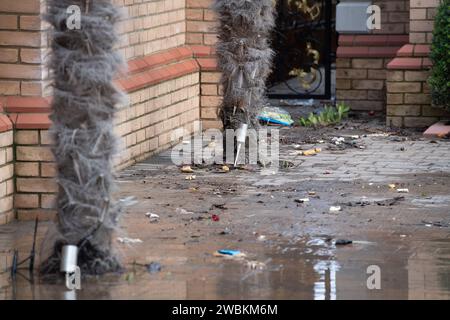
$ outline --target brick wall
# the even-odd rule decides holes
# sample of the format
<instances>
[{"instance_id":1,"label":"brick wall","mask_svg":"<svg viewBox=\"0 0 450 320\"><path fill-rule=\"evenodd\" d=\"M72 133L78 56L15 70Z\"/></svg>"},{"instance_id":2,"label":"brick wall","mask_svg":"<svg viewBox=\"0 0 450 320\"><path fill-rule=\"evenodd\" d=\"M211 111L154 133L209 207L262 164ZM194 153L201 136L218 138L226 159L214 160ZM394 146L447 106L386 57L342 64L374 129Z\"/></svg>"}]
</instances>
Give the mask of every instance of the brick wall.
<instances>
[{"instance_id":1,"label":"brick wall","mask_svg":"<svg viewBox=\"0 0 450 320\"><path fill-rule=\"evenodd\" d=\"M45 83L41 80L46 77L45 69L42 65L47 41L45 32L40 31L44 29L44 25L39 16L44 7L44 1L36 0L0 0L0 95L40 96L46 94L44 89Z\"/></svg>"},{"instance_id":2,"label":"brick wall","mask_svg":"<svg viewBox=\"0 0 450 320\"><path fill-rule=\"evenodd\" d=\"M336 100L345 101L353 110L362 111L372 111L385 112L386 106L386 66L395 56L397 50L404 44L408 43L409 21L409 0L377 0L372 3L381 7L381 30L374 30L367 35L340 35L336 66Z\"/></svg>"},{"instance_id":3,"label":"brick wall","mask_svg":"<svg viewBox=\"0 0 450 320\"><path fill-rule=\"evenodd\" d=\"M186 0L181 0L114 0L115 4L124 10L124 20L119 23L118 30L121 35L120 42L120 51L127 60L151 54L160 51L183 45L185 44L185 31L186 27L185 14Z\"/></svg>"},{"instance_id":4,"label":"brick wall","mask_svg":"<svg viewBox=\"0 0 450 320\"><path fill-rule=\"evenodd\" d=\"M186 0L186 44L199 44L211 46L215 44L217 40L215 32L215 29L217 25L214 12L211 10L212 0Z\"/></svg>"},{"instance_id":5,"label":"brick wall","mask_svg":"<svg viewBox=\"0 0 450 320\"><path fill-rule=\"evenodd\" d=\"M220 78L215 58L214 47L217 41L217 36L216 32L217 24L217 20L215 14L211 8L213 0L186 0L186 43L196 47L200 57L199 61L201 68L201 95L200 106L202 122L204 129L213 128L222 128L222 123L219 117L219 109L222 99L221 94L222 90L219 84Z\"/></svg>"},{"instance_id":6,"label":"brick wall","mask_svg":"<svg viewBox=\"0 0 450 320\"><path fill-rule=\"evenodd\" d=\"M26 220L35 219L37 215L41 219L49 219L54 217L56 213L54 206L55 194L58 189L57 185L54 179L55 173L54 159L51 150L51 141L47 129L17 129L14 137L15 147L15 168L16 190L14 198L14 205L16 210L17 218L21 220Z\"/></svg>"},{"instance_id":7,"label":"brick wall","mask_svg":"<svg viewBox=\"0 0 450 320\"><path fill-rule=\"evenodd\" d=\"M14 216L13 204L14 184L14 174L13 149L13 134L11 122L7 116L1 113L0 116L0 225L5 224L13 220Z\"/></svg>"},{"instance_id":8,"label":"brick wall","mask_svg":"<svg viewBox=\"0 0 450 320\"><path fill-rule=\"evenodd\" d=\"M371 2L375 5L378 5L381 9L381 30L374 30L373 33L376 34L407 34L409 31L409 0L376 0Z\"/></svg>"},{"instance_id":9,"label":"brick wall","mask_svg":"<svg viewBox=\"0 0 450 320\"><path fill-rule=\"evenodd\" d=\"M373 111L384 112L386 107L386 65L395 57L396 53L408 39L408 35L341 35L339 38L339 46L337 54L336 67L336 96L337 100L346 102L353 110L362 111Z\"/></svg>"},{"instance_id":10,"label":"brick wall","mask_svg":"<svg viewBox=\"0 0 450 320\"><path fill-rule=\"evenodd\" d=\"M450 119L450 113L446 112L442 109L431 106L430 89L427 83L430 73L431 61L428 59L436 9L439 4L439 0L410 0L410 27L409 44L404 45L397 51L396 56L387 66L388 71L387 78L387 124L393 127L426 127L441 119Z\"/></svg>"},{"instance_id":11,"label":"brick wall","mask_svg":"<svg viewBox=\"0 0 450 320\"><path fill-rule=\"evenodd\" d=\"M410 8L411 12L410 23L410 43L415 44L430 44L432 40L432 34L434 22L434 18L436 13L436 9L439 4L440 0L410 0Z\"/></svg>"},{"instance_id":12,"label":"brick wall","mask_svg":"<svg viewBox=\"0 0 450 320\"><path fill-rule=\"evenodd\" d=\"M171 140L171 134L174 129L183 127L189 132L194 132L194 120L199 120L199 99L200 88L198 71L184 76L129 93L129 105L124 106L120 109L116 118L116 132L120 139L120 153L116 163L119 168L124 167L169 147L176 142Z\"/></svg>"},{"instance_id":13,"label":"brick wall","mask_svg":"<svg viewBox=\"0 0 450 320\"><path fill-rule=\"evenodd\" d=\"M428 126L449 115L442 108L435 108L430 105L431 101L427 81L430 72L426 70L393 70L388 72L387 87L388 88L387 101L388 105L387 110L387 125L394 127L424 127Z\"/></svg>"},{"instance_id":14,"label":"brick wall","mask_svg":"<svg viewBox=\"0 0 450 320\"><path fill-rule=\"evenodd\" d=\"M213 45L216 41L214 30L215 19L210 7L212 0L114 0L116 4L123 8L124 18L119 24L120 42L118 48L127 60L129 68L128 74L116 80L116 84L128 95L128 101L119 107L115 123L116 132L120 140L120 153L115 160L116 167L120 169L172 145L171 135L174 129L184 128L190 132L194 132L194 121L203 118L203 128L222 127L218 117L218 108L221 102L220 74L217 69ZM55 166L50 149L51 143L48 135L50 107L50 100L46 98L52 92L44 90L47 73L42 57L46 54L47 34L44 24L38 18L44 7L44 0L0 0L0 106L4 107L4 117L10 121L9 131L0 135L9 137L10 141L4 145L0 143L0 175L2 179L0 191L0 224L10 221L14 215L22 220L34 219L37 215L44 220L55 216L54 201L57 190ZM6 162L2 162L2 153Z\"/></svg>"},{"instance_id":15,"label":"brick wall","mask_svg":"<svg viewBox=\"0 0 450 320\"><path fill-rule=\"evenodd\" d=\"M339 58L337 61L337 75L338 79L336 87L337 90L336 95L337 100L344 100L352 109L361 111L365 110L382 111L385 107L385 83L386 73L385 66L390 59L376 58L371 59L367 58Z\"/></svg>"}]
</instances>

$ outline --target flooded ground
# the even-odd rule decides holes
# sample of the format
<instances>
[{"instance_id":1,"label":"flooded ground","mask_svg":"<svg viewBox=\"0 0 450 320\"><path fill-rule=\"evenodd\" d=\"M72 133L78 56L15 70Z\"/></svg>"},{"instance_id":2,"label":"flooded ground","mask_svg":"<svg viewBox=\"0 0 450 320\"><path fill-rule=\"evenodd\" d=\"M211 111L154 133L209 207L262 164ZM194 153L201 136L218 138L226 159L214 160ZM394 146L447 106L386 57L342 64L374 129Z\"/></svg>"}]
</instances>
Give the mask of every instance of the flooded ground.
<instances>
[{"instance_id":1,"label":"flooded ground","mask_svg":"<svg viewBox=\"0 0 450 320\"><path fill-rule=\"evenodd\" d=\"M123 219L121 233L115 237L115 246L127 268L123 274L83 278L82 289L75 294L66 290L62 279L30 278L25 269L12 280L7 270L0 274L0 299L446 299L450 298L450 140L430 141L406 134L384 135L360 130L361 126L348 125L345 129L331 129L311 135L300 129L284 130L281 149L282 159L292 164L275 175L262 176L258 170L233 170L224 174L219 167L194 168L195 180L189 180L170 161L170 154L164 153L120 172L118 179L121 197L135 196L139 202L128 209ZM3 271L10 265L13 249L19 249L20 256L25 257L31 247L33 222L21 222L0 227L0 266ZM294 155L297 145L305 149L315 145L324 151L313 157ZM357 147L342 148L328 141L337 136L344 136ZM215 252L221 249L239 250L243 255L237 258L216 256ZM373 270L379 270L381 289L372 289ZM38 245L42 243L49 223L42 223L39 228ZM126 244L117 241L118 236L139 239L142 243ZM146 213L158 214L159 220L152 223ZM150 273L145 266L153 262L156 267ZM341 211L330 212L330 206L341 206ZM408 189L409 193L397 193L398 188Z\"/></svg>"}]
</instances>

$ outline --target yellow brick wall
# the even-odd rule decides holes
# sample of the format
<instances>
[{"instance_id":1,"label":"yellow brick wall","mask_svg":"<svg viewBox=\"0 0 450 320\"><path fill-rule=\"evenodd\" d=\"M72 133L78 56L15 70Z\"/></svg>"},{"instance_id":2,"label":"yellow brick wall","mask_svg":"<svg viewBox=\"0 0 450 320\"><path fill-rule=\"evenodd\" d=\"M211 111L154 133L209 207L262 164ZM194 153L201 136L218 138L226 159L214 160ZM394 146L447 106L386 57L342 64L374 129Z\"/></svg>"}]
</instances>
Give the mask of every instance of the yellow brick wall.
<instances>
[{"instance_id":1,"label":"yellow brick wall","mask_svg":"<svg viewBox=\"0 0 450 320\"><path fill-rule=\"evenodd\" d=\"M336 78L336 98L341 101L345 101L353 110L368 111L382 111L385 109L386 91L385 78L386 80L386 65L392 58L337 58L336 65L337 65Z\"/></svg>"},{"instance_id":2,"label":"yellow brick wall","mask_svg":"<svg viewBox=\"0 0 450 320\"><path fill-rule=\"evenodd\" d=\"M0 225L10 222L14 217L13 205L14 183L13 143L13 132L12 130L3 132L0 133Z\"/></svg>"},{"instance_id":3,"label":"yellow brick wall","mask_svg":"<svg viewBox=\"0 0 450 320\"><path fill-rule=\"evenodd\" d=\"M429 72L428 70L388 70L387 77L387 125L393 127L426 127L431 125L440 119L449 117L449 113L444 111L444 109L432 107L431 104L430 89L427 83Z\"/></svg>"},{"instance_id":4,"label":"yellow brick wall","mask_svg":"<svg viewBox=\"0 0 450 320\"><path fill-rule=\"evenodd\" d=\"M211 71L203 72L196 71L180 77L128 93L128 101L119 106L115 123L116 133L119 139L119 153L115 160L116 169L123 168L169 147L174 143L171 138L174 129L184 128L189 132L195 131L194 124L202 116L206 119L204 128L220 126L217 116L217 107L220 103L219 73ZM0 224L9 222L13 217L23 220L31 220L37 216L41 219L51 219L55 217L55 195L59 188L55 180L56 169L51 150L51 141L47 130L35 129L17 129L0 135ZM50 91L44 91L47 71L44 65L43 57L46 53L47 35L44 25L38 18L43 9L44 0L0 0L0 95L40 96L51 95ZM127 60L147 56L186 44L187 27L186 14L187 0L113 0L123 10L124 18L119 24L120 41L118 48ZM202 21L208 21L194 33L198 34L203 33L201 44L214 44L215 36L209 28L213 19L212 12L207 8L212 1L201 1Z\"/></svg>"},{"instance_id":5,"label":"yellow brick wall","mask_svg":"<svg viewBox=\"0 0 450 320\"><path fill-rule=\"evenodd\" d=\"M119 48L125 58L128 60L171 48L185 44L185 31L186 27L185 16L185 12L186 0L114 0L114 3L120 7L123 11L124 18L119 24L118 29L121 35Z\"/></svg>"},{"instance_id":6,"label":"yellow brick wall","mask_svg":"<svg viewBox=\"0 0 450 320\"><path fill-rule=\"evenodd\" d=\"M182 127L186 128L189 132L193 132L193 122L199 119L199 103L200 85L199 72L191 74L140 90L133 92L129 94L129 103L125 105L118 111L115 125L116 133L120 138L120 153L116 161L116 165L121 168L143 159L158 151L168 148L171 144L171 134L174 129Z\"/></svg>"},{"instance_id":7,"label":"yellow brick wall","mask_svg":"<svg viewBox=\"0 0 450 320\"><path fill-rule=\"evenodd\" d=\"M211 8L213 0L186 0L186 44L193 44L214 45L217 40L215 29L217 22L215 15Z\"/></svg>"},{"instance_id":8,"label":"yellow brick wall","mask_svg":"<svg viewBox=\"0 0 450 320\"><path fill-rule=\"evenodd\" d=\"M56 182L54 178L56 174L53 156L51 152L51 140L47 130L15 130L15 169L16 191L14 199L14 205L16 210L17 218L21 220L27 220L34 219L37 215L42 219L49 219L54 217L56 213L54 206L55 194L58 189Z\"/></svg>"},{"instance_id":9,"label":"yellow brick wall","mask_svg":"<svg viewBox=\"0 0 450 320\"><path fill-rule=\"evenodd\" d=\"M432 34L434 23L434 19L436 12L436 10L440 2L439 0L410 0L410 43L415 44L430 44L432 40Z\"/></svg>"},{"instance_id":10,"label":"yellow brick wall","mask_svg":"<svg viewBox=\"0 0 450 320\"><path fill-rule=\"evenodd\" d=\"M372 3L379 6L381 10L381 30L374 30L373 33L376 34L407 34L409 30L409 0L373 0Z\"/></svg>"},{"instance_id":11,"label":"yellow brick wall","mask_svg":"<svg viewBox=\"0 0 450 320\"><path fill-rule=\"evenodd\" d=\"M48 33L40 31L45 29L45 25L40 18L40 14L44 9L44 1L40 0L0 0L0 95L41 96L45 94L45 83L41 80L46 77L45 67L43 67L43 61L46 53L47 41L46 37Z\"/></svg>"}]
</instances>

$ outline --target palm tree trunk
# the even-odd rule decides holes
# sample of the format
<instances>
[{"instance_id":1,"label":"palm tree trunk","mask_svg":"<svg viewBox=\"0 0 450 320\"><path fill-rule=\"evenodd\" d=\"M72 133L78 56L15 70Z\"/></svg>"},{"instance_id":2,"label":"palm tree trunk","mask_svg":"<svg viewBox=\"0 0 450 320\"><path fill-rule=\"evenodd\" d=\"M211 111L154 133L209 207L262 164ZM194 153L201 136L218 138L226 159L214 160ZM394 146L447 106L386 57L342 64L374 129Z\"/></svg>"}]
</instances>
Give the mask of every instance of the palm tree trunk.
<instances>
[{"instance_id":1,"label":"palm tree trunk","mask_svg":"<svg viewBox=\"0 0 450 320\"><path fill-rule=\"evenodd\" d=\"M68 244L79 246L78 264L83 273L98 274L119 270L122 266L112 250L112 234L117 225L121 209L111 196L114 185L114 180L112 159L115 152L116 139L113 133L113 120L116 104L120 101L121 95L112 81L122 63L122 59L114 49L117 39L114 28L119 18L118 11L109 0L47 0L48 12L45 19L53 26L51 46L52 52L50 64L52 83L54 90L51 119L53 123L51 133L54 140L53 152L56 160L59 191L57 199L58 219L57 229L59 233L51 255L41 266L41 271L49 273L58 271L62 246ZM67 19L71 14L66 11L70 5L77 5L81 10L81 28L72 30L68 28Z\"/></svg>"},{"instance_id":2,"label":"palm tree trunk","mask_svg":"<svg viewBox=\"0 0 450 320\"><path fill-rule=\"evenodd\" d=\"M274 15L273 0L215 0L214 7L219 19L217 52L220 68L222 72L222 83L224 91L224 97L221 112L225 129L237 129L240 123L245 123L252 127L258 127L258 122L256 117L261 108L266 105L265 93L266 89L265 82L271 70L273 52L270 47L269 38L274 25Z\"/></svg>"}]
</instances>

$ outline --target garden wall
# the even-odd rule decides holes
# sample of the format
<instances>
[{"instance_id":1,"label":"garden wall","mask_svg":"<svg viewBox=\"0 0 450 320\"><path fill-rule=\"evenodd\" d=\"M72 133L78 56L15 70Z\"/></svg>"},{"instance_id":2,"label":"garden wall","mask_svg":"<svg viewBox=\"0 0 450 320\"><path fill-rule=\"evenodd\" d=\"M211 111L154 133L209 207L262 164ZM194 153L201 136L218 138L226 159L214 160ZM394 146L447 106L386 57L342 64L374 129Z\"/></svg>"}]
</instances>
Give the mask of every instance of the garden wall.
<instances>
[{"instance_id":1,"label":"garden wall","mask_svg":"<svg viewBox=\"0 0 450 320\"><path fill-rule=\"evenodd\" d=\"M382 11L382 28L366 35L340 35L337 56L337 99L346 102L355 110L368 110L386 113L386 121L388 126L395 127L426 127L441 119L450 118L449 113L431 106L430 91L427 81L432 64L428 58L432 36L435 15L439 0L406 0L404 1L374 1L374 4L379 4Z\"/></svg>"},{"instance_id":2,"label":"garden wall","mask_svg":"<svg viewBox=\"0 0 450 320\"><path fill-rule=\"evenodd\" d=\"M128 166L172 145L171 134L174 129L183 128L191 133L195 131L194 122L203 118L203 128L220 127L221 123L217 118L217 109L220 103L219 77L212 47L216 38L210 29L215 21L209 6L211 1L169 0L113 0L122 9L125 17L119 24L120 41L118 47L128 63L128 71L116 79L116 83L127 95L127 101L119 106L115 123L116 133L120 139L120 153L115 160L118 169ZM0 5L0 98L1 116L4 121L0 123L0 224L7 223L15 217L21 220L30 220L38 216L44 220L55 217L54 202L58 186L55 180L55 167L51 150L51 141L48 131L51 125L50 119L51 90L47 88L47 72L44 60L48 46L46 25L40 18L40 13L45 11L44 0L1 0Z\"/></svg>"},{"instance_id":3,"label":"garden wall","mask_svg":"<svg viewBox=\"0 0 450 320\"><path fill-rule=\"evenodd\" d=\"M395 1L380 0L372 2L381 8L381 30L374 30L368 34L340 34L339 39L336 66L336 98L349 104L352 110L363 111L374 111L385 114L386 108L386 84L387 64L395 57L396 53L404 44L408 43L409 21L409 0L401 0Z\"/></svg>"}]
</instances>

